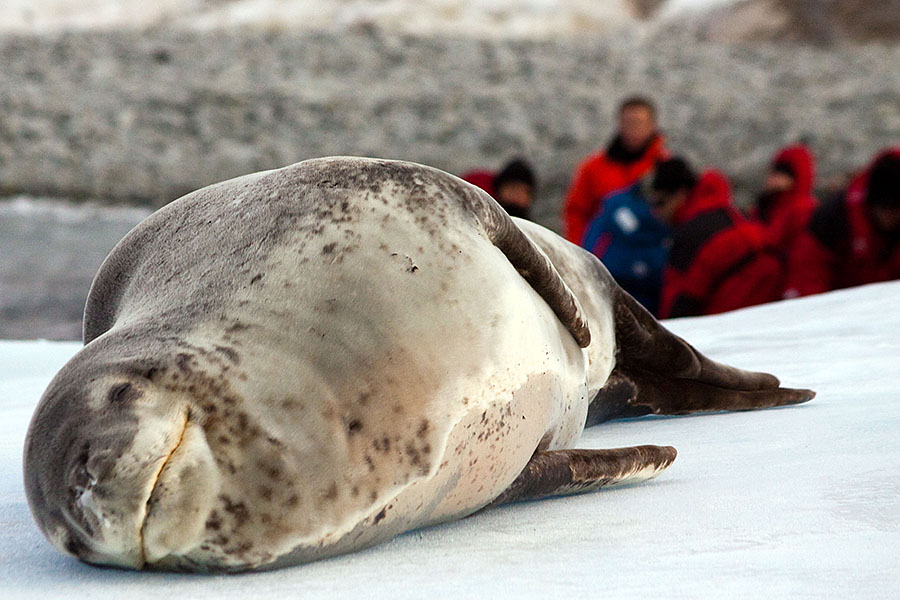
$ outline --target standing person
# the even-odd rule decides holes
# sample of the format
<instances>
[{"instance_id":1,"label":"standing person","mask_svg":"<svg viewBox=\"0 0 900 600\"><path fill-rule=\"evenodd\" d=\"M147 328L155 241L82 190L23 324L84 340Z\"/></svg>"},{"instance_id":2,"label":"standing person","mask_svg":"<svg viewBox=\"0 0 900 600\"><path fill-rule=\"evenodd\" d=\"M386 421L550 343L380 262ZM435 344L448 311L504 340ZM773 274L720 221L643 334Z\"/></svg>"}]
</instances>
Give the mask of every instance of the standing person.
<instances>
[{"instance_id":1,"label":"standing person","mask_svg":"<svg viewBox=\"0 0 900 600\"><path fill-rule=\"evenodd\" d=\"M813 195L815 171L814 157L808 147L801 143L783 148L774 156L764 184L764 188L757 201L757 206L751 215L765 226L770 241L785 261L791 252L793 246L806 227L817 205L817 201Z\"/></svg>"},{"instance_id":2,"label":"standing person","mask_svg":"<svg viewBox=\"0 0 900 600\"><path fill-rule=\"evenodd\" d=\"M654 215L647 201L642 180L623 190L612 194L603 201L603 209L589 223L584 239L583 246L599 258L620 285L654 315L658 315L664 267L666 263L671 230Z\"/></svg>"},{"instance_id":3,"label":"standing person","mask_svg":"<svg viewBox=\"0 0 900 600\"><path fill-rule=\"evenodd\" d=\"M499 172L495 173L485 169L473 170L463 175L462 179L479 187L487 192L512 216L527 219L531 219L531 209L536 189L537 183L533 170L525 160L517 158L507 163Z\"/></svg>"},{"instance_id":4,"label":"standing person","mask_svg":"<svg viewBox=\"0 0 900 600\"><path fill-rule=\"evenodd\" d=\"M761 225L748 220L733 206L729 183L722 174L710 169L698 176L684 159L674 158L658 164L652 180L651 202L658 217L673 228L673 236L663 283L660 316L664 318L713 314L780 299L783 283L783 268Z\"/></svg>"},{"instance_id":5,"label":"standing person","mask_svg":"<svg viewBox=\"0 0 900 600\"><path fill-rule=\"evenodd\" d=\"M845 192L823 203L814 213L806 230L801 235L789 257L786 297L802 296L881 281L900 279L900 146L881 152L864 171L856 176Z\"/></svg>"},{"instance_id":6,"label":"standing person","mask_svg":"<svg viewBox=\"0 0 900 600\"><path fill-rule=\"evenodd\" d=\"M658 130L655 107L650 100L640 97L633 97L625 100L620 106L618 116L618 130L606 150L589 156L583 160L577 169L564 201L563 212L564 236L575 244L581 244L588 222L599 212L603 199L611 193L629 186L648 173L658 161L668 157L663 138Z\"/></svg>"}]
</instances>

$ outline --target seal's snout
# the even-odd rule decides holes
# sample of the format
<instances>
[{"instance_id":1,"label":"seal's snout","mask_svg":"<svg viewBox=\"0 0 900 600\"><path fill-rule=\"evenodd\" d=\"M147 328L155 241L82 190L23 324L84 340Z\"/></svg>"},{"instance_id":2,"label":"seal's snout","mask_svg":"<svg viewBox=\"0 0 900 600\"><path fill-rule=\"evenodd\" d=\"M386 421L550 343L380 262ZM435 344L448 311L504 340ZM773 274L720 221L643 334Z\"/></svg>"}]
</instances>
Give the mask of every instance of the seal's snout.
<instances>
[{"instance_id":1,"label":"seal's snout","mask_svg":"<svg viewBox=\"0 0 900 600\"><path fill-rule=\"evenodd\" d=\"M165 461L155 482L147 504L146 518L141 531L143 556L147 563L155 563L170 555L184 554L196 546L202 538L207 519L216 501L220 485L218 469L202 428L188 418L177 444Z\"/></svg>"},{"instance_id":2,"label":"seal's snout","mask_svg":"<svg viewBox=\"0 0 900 600\"><path fill-rule=\"evenodd\" d=\"M185 417L165 435L161 435L165 423L144 416L143 420L148 430L137 436L129 448L124 451L102 446L98 440L84 442L70 459L62 474L66 481L66 497L46 497L35 505L35 513L52 542L63 550L87 562L139 569L168 555L189 550L201 539L206 520L218 493L219 475L202 427Z\"/></svg>"},{"instance_id":3,"label":"seal's snout","mask_svg":"<svg viewBox=\"0 0 900 600\"><path fill-rule=\"evenodd\" d=\"M196 531L209 500L204 499L203 492L217 483L217 474L201 427L191 422L187 399L144 378L118 371L92 379L77 372L78 363L76 359L50 384L33 418L25 444L24 463L25 486L30 507L41 530L56 548L87 562L129 568L143 568L148 561L144 550L157 557L161 547L183 547L186 538ZM191 498L178 498L168 491L182 485L191 491ZM157 519L160 514L184 508L190 514ZM160 523L178 530L164 535L155 524Z\"/></svg>"},{"instance_id":4,"label":"seal's snout","mask_svg":"<svg viewBox=\"0 0 900 600\"><path fill-rule=\"evenodd\" d=\"M79 526L86 538L103 537L110 524L110 519L101 506L109 494L104 485L100 483L108 474L114 466L109 452L102 450L92 452L90 442L85 442L74 457L67 471L69 478L68 488L70 501L67 508L69 512L67 516L71 524Z\"/></svg>"},{"instance_id":5,"label":"seal's snout","mask_svg":"<svg viewBox=\"0 0 900 600\"><path fill-rule=\"evenodd\" d=\"M131 568L142 568L144 561L141 550L137 514L141 509L140 489L116 476L116 453L85 441L62 473L66 483L64 496L45 495L33 504L35 515L51 542L73 555L88 562Z\"/></svg>"}]
</instances>

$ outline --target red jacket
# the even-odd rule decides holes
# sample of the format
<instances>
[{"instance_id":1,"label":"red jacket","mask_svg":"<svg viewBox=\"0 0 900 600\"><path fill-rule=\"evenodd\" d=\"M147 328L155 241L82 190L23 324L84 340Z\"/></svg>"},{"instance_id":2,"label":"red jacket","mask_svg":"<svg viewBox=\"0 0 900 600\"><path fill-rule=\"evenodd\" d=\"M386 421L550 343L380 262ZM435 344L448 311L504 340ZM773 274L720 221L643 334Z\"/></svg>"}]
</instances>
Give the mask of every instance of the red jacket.
<instances>
[{"instance_id":1,"label":"red jacket","mask_svg":"<svg viewBox=\"0 0 900 600\"><path fill-rule=\"evenodd\" d=\"M802 296L882 281L900 279L900 239L892 239L876 230L871 222L866 202L870 165L863 172L856 176L845 193L823 204L815 211L806 230L801 234L789 258L786 296ZM872 164L886 154L900 155L900 146L880 154L873 160Z\"/></svg>"},{"instance_id":2,"label":"red jacket","mask_svg":"<svg viewBox=\"0 0 900 600\"><path fill-rule=\"evenodd\" d=\"M484 169L476 169L461 175L462 180L477 186L495 198L494 181L497 173Z\"/></svg>"},{"instance_id":3,"label":"red jacket","mask_svg":"<svg viewBox=\"0 0 900 600\"><path fill-rule=\"evenodd\" d=\"M780 299L783 281L782 266L770 244L762 226L745 218L733 207L729 183L720 173L711 170L702 174L693 192L675 215L672 246L669 253L669 260L664 276L660 314L664 318L713 314Z\"/></svg>"},{"instance_id":4,"label":"red jacket","mask_svg":"<svg viewBox=\"0 0 900 600\"><path fill-rule=\"evenodd\" d=\"M787 257L796 241L805 229L817 205L817 201L813 195L814 173L814 158L806 146L800 144L784 148L775 155L771 164L785 163L789 165L794 174L795 186L790 190L764 197L752 215L765 226L769 240L783 257Z\"/></svg>"},{"instance_id":5,"label":"red jacket","mask_svg":"<svg viewBox=\"0 0 900 600\"><path fill-rule=\"evenodd\" d=\"M603 199L611 193L629 186L652 170L657 162L669 157L662 136L657 136L642 154L633 161L623 161L609 155L609 150L597 153L586 158L579 166L565 198L563 208L564 235L568 240L580 245L589 222L601 208Z\"/></svg>"}]
</instances>

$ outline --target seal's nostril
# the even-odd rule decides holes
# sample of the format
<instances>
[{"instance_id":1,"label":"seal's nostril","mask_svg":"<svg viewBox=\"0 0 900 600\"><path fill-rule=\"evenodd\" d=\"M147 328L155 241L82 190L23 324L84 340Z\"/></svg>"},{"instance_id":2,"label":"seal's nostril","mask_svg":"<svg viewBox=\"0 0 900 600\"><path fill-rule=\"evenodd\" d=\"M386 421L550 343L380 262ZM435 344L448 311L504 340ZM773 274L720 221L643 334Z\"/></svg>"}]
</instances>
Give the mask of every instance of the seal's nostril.
<instances>
[{"instance_id":1,"label":"seal's nostril","mask_svg":"<svg viewBox=\"0 0 900 600\"><path fill-rule=\"evenodd\" d=\"M78 486L74 488L75 500L75 508L78 509L82 518L80 520L88 534L93 537L108 521L100 509L96 504L93 491L97 480L91 479L86 487Z\"/></svg>"},{"instance_id":2,"label":"seal's nostril","mask_svg":"<svg viewBox=\"0 0 900 600\"><path fill-rule=\"evenodd\" d=\"M81 466L86 467L88 461L90 449L90 441L85 441L82 445L81 450L76 458L76 464L80 464Z\"/></svg>"},{"instance_id":3,"label":"seal's nostril","mask_svg":"<svg viewBox=\"0 0 900 600\"><path fill-rule=\"evenodd\" d=\"M92 475L89 469L90 456L90 442L85 442L82 446L80 450L75 456L72 461L72 466L69 472L74 476L71 480L74 487L86 487L90 481L96 479Z\"/></svg>"}]
</instances>

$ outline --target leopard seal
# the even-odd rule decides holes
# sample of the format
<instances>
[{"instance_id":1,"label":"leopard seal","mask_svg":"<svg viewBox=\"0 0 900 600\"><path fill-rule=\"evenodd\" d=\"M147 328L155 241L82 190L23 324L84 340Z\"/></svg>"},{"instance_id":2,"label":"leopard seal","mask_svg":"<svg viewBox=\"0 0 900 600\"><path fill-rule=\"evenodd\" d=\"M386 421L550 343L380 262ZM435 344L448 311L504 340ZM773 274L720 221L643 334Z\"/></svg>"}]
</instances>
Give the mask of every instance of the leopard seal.
<instances>
[{"instance_id":1,"label":"leopard seal","mask_svg":"<svg viewBox=\"0 0 900 600\"><path fill-rule=\"evenodd\" d=\"M592 451L572 448L586 424L627 416L749 409L800 403L813 397L810 391L781 388L773 375L743 371L713 362L668 331L618 286L596 258L536 224L512 219L485 193L442 171L411 163L357 158L327 158L237 178L196 191L155 212L122 239L101 266L85 303L84 346L53 378L34 413L23 452L27 502L41 530L56 548L89 563L139 569L222 572L268 569L310 561L372 545L407 530L466 516L496 503L583 491L651 478L675 460L674 448L654 446Z\"/></svg>"}]
</instances>

